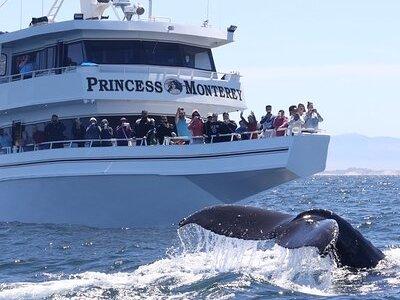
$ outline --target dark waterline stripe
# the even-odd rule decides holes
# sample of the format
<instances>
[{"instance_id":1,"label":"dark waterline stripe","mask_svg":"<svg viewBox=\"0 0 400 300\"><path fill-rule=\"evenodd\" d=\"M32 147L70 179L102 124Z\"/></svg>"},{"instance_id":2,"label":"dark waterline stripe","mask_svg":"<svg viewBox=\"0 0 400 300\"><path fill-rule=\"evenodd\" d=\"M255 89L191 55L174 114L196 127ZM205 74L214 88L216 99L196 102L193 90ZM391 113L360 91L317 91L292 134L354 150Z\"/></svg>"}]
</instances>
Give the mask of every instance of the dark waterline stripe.
<instances>
[{"instance_id":1,"label":"dark waterline stripe","mask_svg":"<svg viewBox=\"0 0 400 300\"><path fill-rule=\"evenodd\" d=\"M212 158L231 157L244 155L263 154L268 154L283 153L288 151L290 149L287 147L285 148L280 148L268 150L262 150L242 152L214 154L214 155L209 154L188 156L164 157L136 157L104 158L87 158L65 159L55 159L43 160L34 162L7 164L0 165L0 168L33 165L39 164L54 163L91 161L118 161L141 160L170 160L193 159Z\"/></svg>"}]
</instances>

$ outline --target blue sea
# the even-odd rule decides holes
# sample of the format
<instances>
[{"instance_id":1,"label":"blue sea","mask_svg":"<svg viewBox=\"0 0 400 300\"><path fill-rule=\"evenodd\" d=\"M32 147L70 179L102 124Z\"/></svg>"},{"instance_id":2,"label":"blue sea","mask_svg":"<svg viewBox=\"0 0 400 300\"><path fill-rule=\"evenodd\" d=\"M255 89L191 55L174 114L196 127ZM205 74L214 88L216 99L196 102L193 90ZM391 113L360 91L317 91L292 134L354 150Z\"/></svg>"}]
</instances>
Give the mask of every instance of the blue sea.
<instances>
[{"instance_id":1,"label":"blue sea","mask_svg":"<svg viewBox=\"0 0 400 300\"><path fill-rule=\"evenodd\" d=\"M261 194L245 203L294 214L313 208L331 209L348 220L385 253L386 257L375 269L355 271L337 267L329 257L320 257L313 248L288 250L268 242L244 241L217 236L195 226L178 230L176 226L161 228L140 228L100 229L79 226L0 223L0 299L318 299L400 299L400 177L368 176L317 176L284 185Z\"/></svg>"}]
</instances>

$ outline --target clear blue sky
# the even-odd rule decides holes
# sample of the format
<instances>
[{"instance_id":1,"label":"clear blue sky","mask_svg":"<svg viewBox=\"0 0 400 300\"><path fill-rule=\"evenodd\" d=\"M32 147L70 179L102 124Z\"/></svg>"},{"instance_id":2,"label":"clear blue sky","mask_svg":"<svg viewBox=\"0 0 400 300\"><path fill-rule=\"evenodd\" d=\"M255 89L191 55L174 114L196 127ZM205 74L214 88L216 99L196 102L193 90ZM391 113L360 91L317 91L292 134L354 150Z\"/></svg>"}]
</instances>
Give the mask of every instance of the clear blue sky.
<instances>
[{"instance_id":1,"label":"clear blue sky","mask_svg":"<svg viewBox=\"0 0 400 300\"><path fill-rule=\"evenodd\" d=\"M355 132L369 136L385 136L400 137L400 131L397 121L397 113L400 109L400 17L400 0L338 0L334 1L308 0L253 0L249 1L219 0L210 0L210 18L212 26L224 28L231 24L238 25L236 43L215 50L215 60L219 71L227 71L238 70L243 75L244 88L248 105L258 115L262 115L265 104L272 104L275 111L282 108L286 110L289 105L312 100L326 120L323 127L333 134L351 133ZM207 0L154 0L154 11L156 16L170 16L175 21L181 23L200 24L206 18ZM12 31L19 28L20 0L10 0L0 11L0 30ZM23 28L29 23L30 17L41 15L42 0L23 0ZM66 0L59 19L69 19L78 9L79 0ZM52 1L44 0L45 13ZM147 5L147 0L142 0L143 5Z\"/></svg>"}]
</instances>

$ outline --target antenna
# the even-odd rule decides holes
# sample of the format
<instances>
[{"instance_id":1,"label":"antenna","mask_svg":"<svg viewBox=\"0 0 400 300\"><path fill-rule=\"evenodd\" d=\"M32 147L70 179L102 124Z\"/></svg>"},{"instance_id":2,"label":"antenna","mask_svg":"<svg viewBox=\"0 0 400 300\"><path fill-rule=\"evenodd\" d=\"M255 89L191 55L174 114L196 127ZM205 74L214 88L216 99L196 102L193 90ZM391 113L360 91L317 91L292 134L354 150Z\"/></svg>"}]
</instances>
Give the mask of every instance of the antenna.
<instances>
[{"instance_id":1,"label":"antenna","mask_svg":"<svg viewBox=\"0 0 400 300\"><path fill-rule=\"evenodd\" d=\"M148 17L150 21L153 17L153 1L151 0L149 0L149 13Z\"/></svg>"},{"instance_id":2,"label":"antenna","mask_svg":"<svg viewBox=\"0 0 400 300\"><path fill-rule=\"evenodd\" d=\"M9 0L4 0L3 3L0 4L0 8L5 5L8 1Z\"/></svg>"}]
</instances>

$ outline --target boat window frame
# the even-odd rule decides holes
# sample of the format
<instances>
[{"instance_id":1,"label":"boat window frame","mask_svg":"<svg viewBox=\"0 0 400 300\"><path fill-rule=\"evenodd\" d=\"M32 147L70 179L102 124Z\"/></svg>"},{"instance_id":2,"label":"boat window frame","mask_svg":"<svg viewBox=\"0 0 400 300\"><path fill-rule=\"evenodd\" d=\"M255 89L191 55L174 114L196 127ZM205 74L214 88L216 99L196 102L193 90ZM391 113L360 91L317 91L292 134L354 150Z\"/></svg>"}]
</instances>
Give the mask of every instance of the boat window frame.
<instances>
[{"instance_id":1,"label":"boat window frame","mask_svg":"<svg viewBox=\"0 0 400 300\"><path fill-rule=\"evenodd\" d=\"M7 75L8 59L8 55L5 53L1 53L0 56L0 71L2 70L2 65L3 67L3 72L0 72L0 78L1 77L3 77Z\"/></svg>"},{"instance_id":2,"label":"boat window frame","mask_svg":"<svg viewBox=\"0 0 400 300\"><path fill-rule=\"evenodd\" d=\"M53 59L53 66L49 68L48 65L46 69L53 69L57 68L57 63L56 59L57 55L57 44L51 44L43 47L33 49L25 51L17 52L11 54L11 65L10 74L13 75L21 75L21 73L17 72L16 59L17 57L25 55L35 55L35 65L33 71L41 71L41 69L37 68L38 58L40 52L46 50L46 65L48 62L48 57L47 55L50 48L54 48Z\"/></svg>"},{"instance_id":3,"label":"boat window frame","mask_svg":"<svg viewBox=\"0 0 400 300\"><path fill-rule=\"evenodd\" d=\"M139 56L140 63L125 64L127 65L146 66L174 67L176 68L186 68L210 72L217 72L214 58L212 48L202 47L194 45L188 44L172 41L162 41L142 39L120 39L116 40L110 39L100 39L96 38L94 39L81 39L65 44L65 46L74 43L80 42L83 44L84 60L88 60L88 55L87 51L86 42L110 42L114 41L123 42L138 42L140 43L139 47L140 51ZM177 45L178 49L177 57L180 62L178 65L156 64L150 64L147 62L145 62L145 56L143 44L148 42L153 43L171 45L169 44ZM208 55L210 63L210 69L196 67L196 64L192 67L185 65L184 59L185 53L184 51L185 47L191 47L195 49L203 49Z\"/></svg>"}]
</instances>

